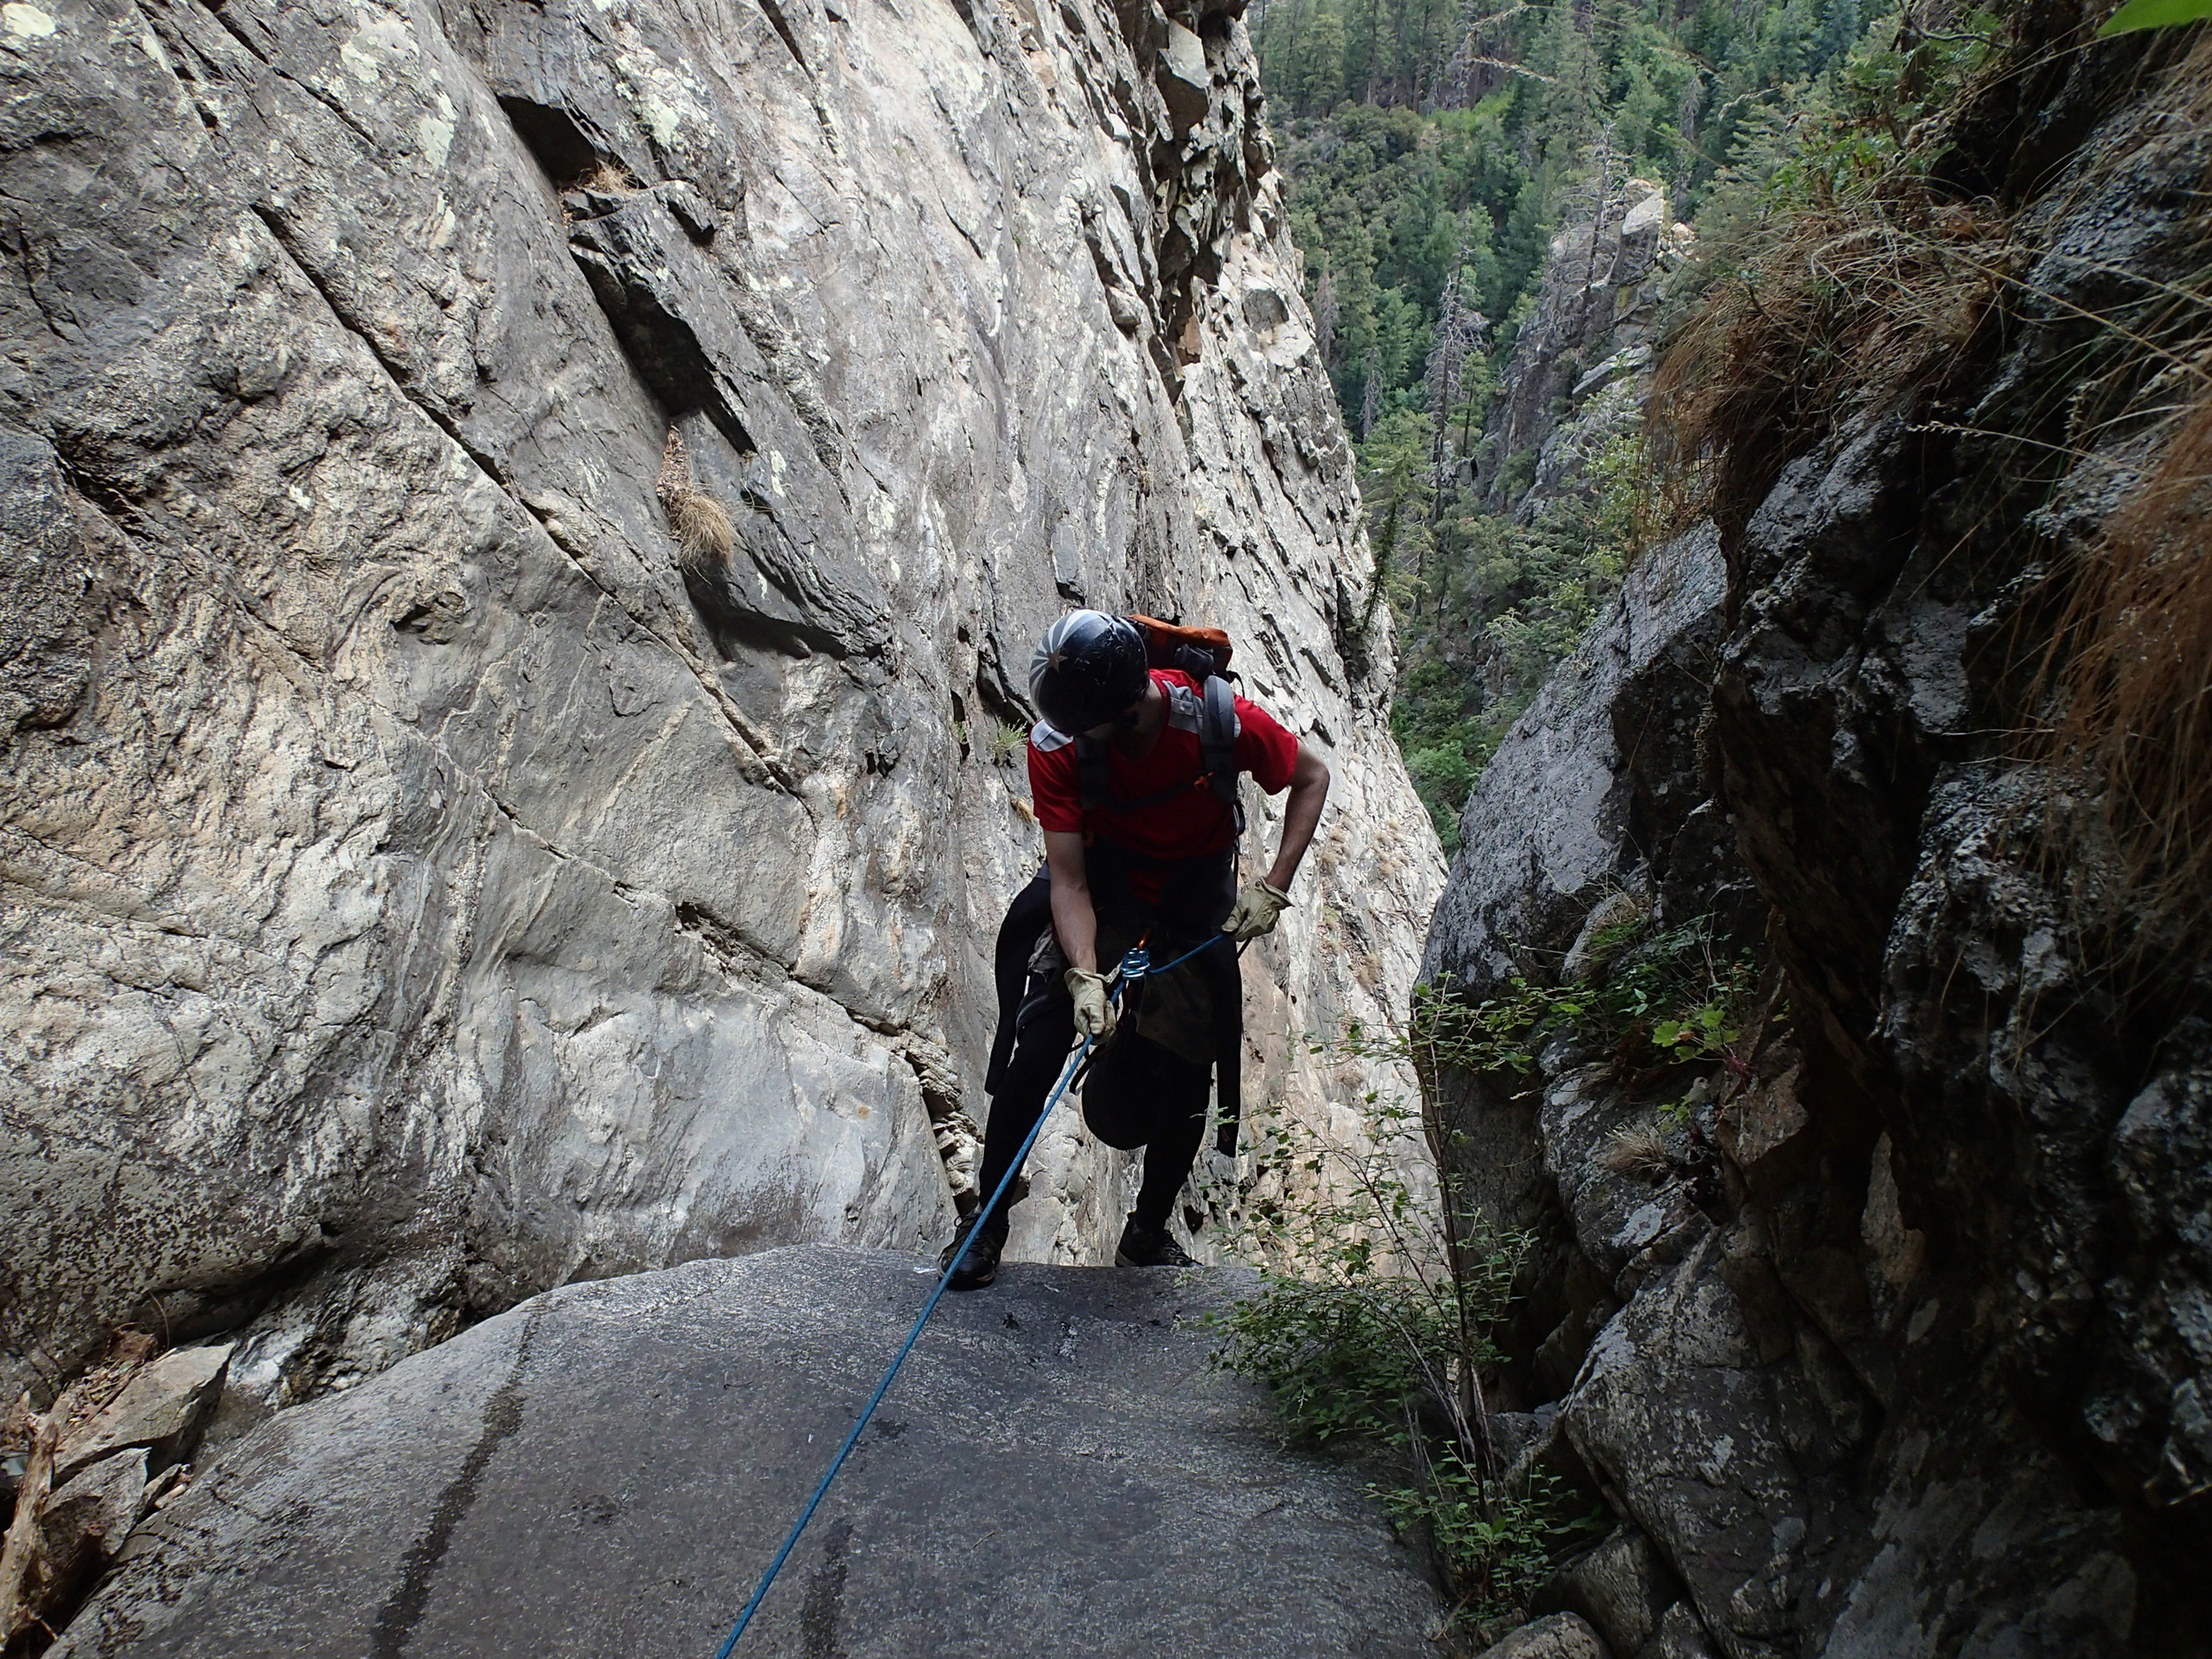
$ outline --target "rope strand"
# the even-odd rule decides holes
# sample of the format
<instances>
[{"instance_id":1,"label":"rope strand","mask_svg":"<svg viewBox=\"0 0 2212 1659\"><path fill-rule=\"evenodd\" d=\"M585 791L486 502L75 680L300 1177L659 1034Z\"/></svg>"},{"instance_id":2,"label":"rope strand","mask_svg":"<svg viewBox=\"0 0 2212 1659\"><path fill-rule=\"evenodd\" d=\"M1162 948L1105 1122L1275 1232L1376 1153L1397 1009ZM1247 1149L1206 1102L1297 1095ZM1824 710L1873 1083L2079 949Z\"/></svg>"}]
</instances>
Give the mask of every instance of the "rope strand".
<instances>
[{"instance_id":1,"label":"rope strand","mask_svg":"<svg viewBox=\"0 0 2212 1659\"><path fill-rule=\"evenodd\" d=\"M944 1270L895 1358L833 1459L715 1658L728 1659L740 1640L919 1337L955 1273L958 1271L981 1229L972 1225ZM1041 1129L1094 1044L1087 1034L1073 1051L1037 1119L987 1203L975 1213L979 1217L992 1213L1023 1165ZM1213 946L1210 938L1160 969L1141 968L1142 974L1164 974ZM1118 969L1118 977L1138 953L1133 949ZM1119 978L1111 994L1118 998L1122 988Z\"/></svg>"}]
</instances>

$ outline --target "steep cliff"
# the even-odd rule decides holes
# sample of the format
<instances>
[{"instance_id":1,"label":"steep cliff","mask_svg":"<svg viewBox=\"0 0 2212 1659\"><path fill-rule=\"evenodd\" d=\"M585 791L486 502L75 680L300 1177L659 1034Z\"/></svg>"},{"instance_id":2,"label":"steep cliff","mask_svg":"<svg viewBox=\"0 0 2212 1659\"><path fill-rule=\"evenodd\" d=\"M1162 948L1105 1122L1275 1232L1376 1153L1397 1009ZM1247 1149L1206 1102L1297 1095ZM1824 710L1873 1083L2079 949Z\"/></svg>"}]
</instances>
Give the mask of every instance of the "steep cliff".
<instances>
[{"instance_id":1,"label":"steep cliff","mask_svg":"<svg viewBox=\"0 0 2212 1659\"><path fill-rule=\"evenodd\" d=\"M1669 276L1682 265L1695 240L1690 227L1671 218L1664 187L1646 179L1621 176L1619 161L1602 150L1589 164L1595 174L1583 201L1568 206L1565 223L1548 246L1541 280L1522 322L1485 423L1486 452L1477 457L1478 481L1489 505L1528 522L1563 489L1578 486L1586 468L1611 441L1636 431L1650 387L1658 325Z\"/></svg>"},{"instance_id":2,"label":"steep cliff","mask_svg":"<svg viewBox=\"0 0 2212 1659\"><path fill-rule=\"evenodd\" d=\"M1440 861L1380 720L1387 648L1351 637L1370 575L1345 448L1283 233L1250 53L1234 0L736 0L297 5L69 3L8 6L0 36L0 441L6 448L0 879L5 887L0 1169L6 1394L66 1374L124 1320L170 1340L244 1326L231 1389L280 1402L367 1372L544 1285L801 1240L926 1247L954 1214L944 1163L980 1117L991 930L1039 850L1013 744L1030 642L1073 601L1217 621L1236 635L1248 691L1330 752L1337 786L1295 911L1248 972L1252 1094L1317 1114L1329 1090L1302 1034L1402 1004ZM1127 1163L1062 1126L1036 1164L1015 1252L1092 1260L1118 1225Z\"/></svg>"},{"instance_id":3,"label":"steep cliff","mask_svg":"<svg viewBox=\"0 0 2212 1659\"><path fill-rule=\"evenodd\" d=\"M2207 52L2200 42L2091 43L2098 7L2022 7L2006 50L1872 200L1822 208L1682 345L1667 416L1709 484L1714 520L1642 558L1617 602L1515 729L1469 803L1461 853L1430 937L1426 972L1477 1003L1561 986L1531 1071L1447 1066L1429 1106L1456 1133L1456 1184L1495 1217L1537 1231L1525 1322L1502 1381L1520 1443L1609 1504L1622 1529L1538 1599L1584 1613L1620 1652L1678 1655L2193 1655L2207 1652L2207 1283L2212 1283L2201 914L2170 908L2186 864L2128 857L2149 832L2185 861L2188 818L2147 823L2088 766L2104 685L2068 666L2119 637L2159 669L2138 692L2136 736L2162 744L2168 710L2201 704L2202 468ZM1701 1037L1628 999L1687 946L1714 1018ZM2132 557L2183 585L2162 613L2101 601Z\"/></svg>"}]
</instances>

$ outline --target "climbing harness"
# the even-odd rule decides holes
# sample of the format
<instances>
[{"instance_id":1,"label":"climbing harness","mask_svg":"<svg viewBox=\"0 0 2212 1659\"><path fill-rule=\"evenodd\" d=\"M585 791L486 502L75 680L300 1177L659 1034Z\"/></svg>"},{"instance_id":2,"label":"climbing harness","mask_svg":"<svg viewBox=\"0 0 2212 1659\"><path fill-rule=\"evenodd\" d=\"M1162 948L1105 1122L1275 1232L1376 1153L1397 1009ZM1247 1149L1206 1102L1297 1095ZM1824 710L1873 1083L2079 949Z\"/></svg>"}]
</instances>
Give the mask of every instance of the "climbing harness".
<instances>
[{"instance_id":1,"label":"climbing harness","mask_svg":"<svg viewBox=\"0 0 2212 1659\"><path fill-rule=\"evenodd\" d=\"M981 1229L971 1231L942 1272L904 1341L816 1487L715 1658L728 1659L815 1512L904 1363ZM1053 1091L1008 1170L979 1214L987 1214L995 1208L1022 1166L1040 1133L1094 1043L1086 1035L1072 1054ZM1142 979L1149 973L1165 973L1212 946L1210 939L1161 969L1150 968L1148 955L1141 945L1126 953L1116 971L1115 995L1118 996L1123 985Z\"/></svg>"}]
</instances>

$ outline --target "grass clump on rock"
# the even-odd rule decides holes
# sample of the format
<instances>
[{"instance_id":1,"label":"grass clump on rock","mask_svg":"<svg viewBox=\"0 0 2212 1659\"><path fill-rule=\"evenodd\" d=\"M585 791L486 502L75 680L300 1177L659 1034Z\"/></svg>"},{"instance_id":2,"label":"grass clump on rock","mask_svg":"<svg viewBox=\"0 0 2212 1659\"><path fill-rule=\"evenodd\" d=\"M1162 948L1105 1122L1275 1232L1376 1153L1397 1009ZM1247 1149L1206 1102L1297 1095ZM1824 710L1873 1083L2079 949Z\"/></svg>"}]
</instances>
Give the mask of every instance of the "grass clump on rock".
<instances>
[{"instance_id":1,"label":"grass clump on rock","mask_svg":"<svg viewBox=\"0 0 2212 1659\"><path fill-rule=\"evenodd\" d=\"M677 427L670 426L656 488L677 544L680 567L688 574L703 577L719 572L728 562L735 545L735 527L728 510L715 496L694 484L688 454Z\"/></svg>"}]
</instances>

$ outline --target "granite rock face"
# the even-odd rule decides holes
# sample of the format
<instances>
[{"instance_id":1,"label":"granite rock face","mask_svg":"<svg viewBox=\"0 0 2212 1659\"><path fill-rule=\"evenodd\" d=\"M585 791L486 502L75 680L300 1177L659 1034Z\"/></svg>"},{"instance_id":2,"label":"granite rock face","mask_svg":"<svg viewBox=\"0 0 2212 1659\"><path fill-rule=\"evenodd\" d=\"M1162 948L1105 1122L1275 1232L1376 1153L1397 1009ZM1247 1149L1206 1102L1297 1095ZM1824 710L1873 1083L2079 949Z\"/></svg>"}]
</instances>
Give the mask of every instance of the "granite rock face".
<instances>
[{"instance_id":1,"label":"granite rock face","mask_svg":"<svg viewBox=\"0 0 2212 1659\"><path fill-rule=\"evenodd\" d=\"M1429 942L1425 972L1480 1000L1520 974L1544 984L1609 972L1594 941L1626 895L1666 926L1702 915L1725 950L1752 949L1761 977L1725 1062L1651 1071L1613 1043L1558 1034L1520 1079L1445 1071L1428 1104L1451 1131L1469 1197L1540 1238L1502 1402L1561 1425L1588 1479L1681 1585L1641 1651L1765 1659L2205 1654L2212 1619L2204 1578L2212 1355L2202 1315L2211 1278L2202 939L2186 940L2159 978L2118 973L2089 894L2112 878L2092 843L2045 835L2057 814L2095 811L2025 755L2039 710L2033 664L2055 620L2047 579L2093 554L2097 527L2147 462L2139 432L2116 419L2085 455L2062 449L2066 373L2094 306L2160 308L2165 286L2194 280L2203 230L2191 196L2212 157L2201 124L2175 119L2193 92L2125 57L2023 50L2031 68L1960 112L1940 164L2000 213L2022 294L1919 385L1858 398L1714 541L1709 599L1642 646L1686 672L1643 685L1625 672L1643 618L1633 583L1509 736L1467 806L1468 836ZM2067 458L2032 492L1998 486L2032 444ZM2062 6L2033 26L2063 35Z\"/></svg>"},{"instance_id":2,"label":"granite rock face","mask_svg":"<svg viewBox=\"0 0 2212 1659\"><path fill-rule=\"evenodd\" d=\"M1551 978L1601 908L1624 895L1648 906L1690 813L1673 802L1654 810L1683 759L1672 731L1645 726L1633 711L1694 705L1709 682L1709 657L1722 638L1726 574L1714 533L1703 527L1652 553L1629 572L1621 592L1502 742L1461 815L1461 844L1427 937L1422 975L1475 1002L1501 993L1517 973ZM1537 1144L1541 1092L1494 1087L1481 1074L1449 1070L1433 1100L1470 1150L1460 1172L1472 1201L1502 1226L1526 1226L1552 1204L1556 1179L1526 1149Z\"/></svg>"},{"instance_id":3,"label":"granite rock face","mask_svg":"<svg viewBox=\"0 0 2212 1659\"><path fill-rule=\"evenodd\" d=\"M810 1246L559 1289L345 1393L280 1415L229 1451L133 1540L123 1568L70 1627L55 1659L113 1655L676 1655L715 1650L931 1287L919 1263L880 1253ZM1013 1265L990 1294L946 1300L747 1632L745 1652L902 1656L937 1652L1409 1659L1432 1653L1438 1601L1371 1502L1358 1470L1285 1452L1257 1391L1207 1367L1210 1334L1198 1321L1222 1287L1172 1273ZM1540 1650L1582 1659L1601 1650L1588 1642Z\"/></svg>"},{"instance_id":4,"label":"granite rock face","mask_svg":"<svg viewBox=\"0 0 2212 1659\"><path fill-rule=\"evenodd\" d=\"M1349 636L1370 575L1346 448L1299 295L1238 5L979 0L202 5L61 0L9 7L1 37L1 516L11 549L0 578L0 1048L4 1388L64 1377L126 1318L178 1339L244 1327L226 1397L280 1402L364 1375L546 1285L806 1239L923 1247L953 1217L943 1161L982 1117L992 929L1040 850L1009 728L1033 637L1075 601L1219 622L1236 636L1249 691L1332 756L1333 803L1286 928L1250 956L1248 1089L1317 1112L1328 1088L1302 1033L1402 1004L1440 861L1380 719L1388 649ZM1131 1164L1079 1139L1070 1117L1045 1138L1016 1252L1084 1261L1111 1248ZM720 503L727 526L679 543L667 504L687 491Z\"/></svg>"},{"instance_id":5,"label":"granite rock face","mask_svg":"<svg viewBox=\"0 0 2212 1659\"><path fill-rule=\"evenodd\" d=\"M1620 159L1601 152L1589 158L1590 184L1549 246L1533 311L1517 332L1487 422L1489 449L1478 458L1479 475L1492 505L1528 523L1577 480L1609 443L1637 428L1655 365L1659 316L1667 279L1686 260L1695 241L1689 226L1673 219L1663 185L1624 174Z\"/></svg>"}]
</instances>

